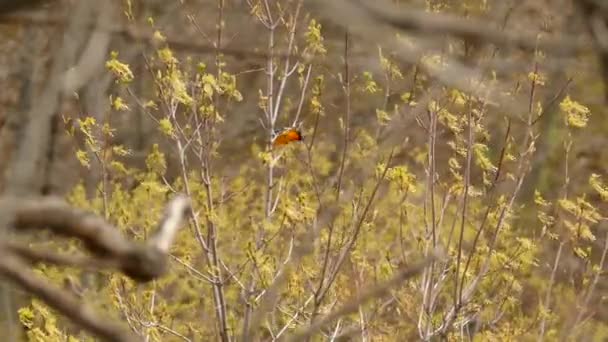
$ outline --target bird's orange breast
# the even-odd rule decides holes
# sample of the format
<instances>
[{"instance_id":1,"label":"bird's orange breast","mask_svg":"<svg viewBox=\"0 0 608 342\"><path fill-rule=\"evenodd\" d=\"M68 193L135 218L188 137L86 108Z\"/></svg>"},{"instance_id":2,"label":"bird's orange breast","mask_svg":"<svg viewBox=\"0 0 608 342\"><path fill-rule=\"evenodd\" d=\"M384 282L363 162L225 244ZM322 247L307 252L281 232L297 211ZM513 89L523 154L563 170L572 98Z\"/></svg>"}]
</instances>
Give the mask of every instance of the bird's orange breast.
<instances>
[{"instance_id":1,"label":"bird's orange breast","mask_svg":"<svg viewBox=\"0 0 608 342\"><path fill-rule=\"evenodd\" d=\"M275 146L281 145L285 145L293 141L298 141L302 140L302 136L300 132L298 130L294 129L289 129L282 132L276 136L273 140L272 145Z\"/></svg>"}]
</instances>

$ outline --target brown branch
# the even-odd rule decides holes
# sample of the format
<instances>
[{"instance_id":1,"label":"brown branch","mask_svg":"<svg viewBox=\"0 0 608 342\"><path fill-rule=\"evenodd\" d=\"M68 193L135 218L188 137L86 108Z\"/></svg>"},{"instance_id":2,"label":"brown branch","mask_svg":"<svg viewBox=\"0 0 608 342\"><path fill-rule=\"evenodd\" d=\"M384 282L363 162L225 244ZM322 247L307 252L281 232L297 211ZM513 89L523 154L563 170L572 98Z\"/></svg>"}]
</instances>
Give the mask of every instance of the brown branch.
<instances>
[{"instance_id":1,"label":"brown branch","mask_svg":"<svg viewBox=\"0 0 608 342\"><path fill-rule=\"evenodd\" d=\"M124 268L120 261L115 258L109 258L104 254L104 259L100 259L85 255L79 254L60 254L53 251L36 249L32 249L22 244L8 242L0 245L0 248L4 248L32 264L37 263L45 263L60 266L79 267L79 268L95 270L105 268ZM188 206L186 197L178 197L168 206L166 216L158 230L148 241L147 245L165 254L167 254ZM77 216L82 214L70 209ZM113 227L108 227L108 229L116 229Z\"/></svg>"},{"instance_id":2,"label":"brown branch","mask_svg":"<svg viewBox=\"0 0 608 342\"><path fill-rule=\"evenodd\" d=\"M119 269L132 278L141 281L148 281L158 277L165 272L167 263L167 253L180 225L190 208L189 200L183 196L178 196L169 203L166 214L160 225L156 234L146 243L137 243L124 238L116 228L97 216L71 207L60 199L55 198L27 199L17 199L7 197L0 199L0 207L7 211L14 229L22 230L48 228L54 233L58 235L77 238L83 241L87 249L97 256L104 258L104 263L114 261ZM39 252L38 255L30 253L30 260L62 262L62 258L56 255L52 256ZM21 251L21 256L28 256Z\"/></svg>"},{"instance_id":3,"label":"brown branch","mask_svg":"<svg viewBox=\"0 0 608 342\"><path fill-rule=\"evenodd\" d=\"M6 250L0 250L0 274L41 299L50 306L68 317L81 326L103 338L109 341L134 341L137 339L132 334L121 325L111 321L102 319L96 315L92 308L80 301L76 296L53 285L43 278L36 276L33 272L29 270L29 265L12 253Z\"/></svg>"},{"instance_id":4,"label":"brown branch","mask_svg":"<svg viewBox=\"0 0 608 342\"><path fill-rule=\"evenodd\" d=\"M3 249L16 255L29 264L43 263L48 264L52 264L57 266L72 267L76 267L89 270L96 270L104 268L117 268L118 266L114 260L102 260L80 254L75 255L71 254L62 254L47 250L36 249L32 249L24 245L16 243L5 243L0 245L0 250Z\"/></svg>"},{"instance_id":5,"label":"brown branch","mask_svg":"<svg viewBox=\"0 0 608 342\"><path fill-rule=\"evenodd\" d=\"M217 47L212 44L202 44L192 40L185 39L174 37L167 37L164 41L171 49L192 53L213 54L219 53L223 55L230 56L241 59L244 58L255 58L264 59L269 57L269 52L262 50L258 51L251 49L236 47ZM154 38L154 31L146 27L134 26L135 25L125 26L104 25L106 26L96 27L99 31L118 35L128 40L140 42L152 46L158 46L160 41ZM63 17L52 17L40 15L35 13L26 15L18 14L3 16L0 20L0 24L38 25L43 26L59 27L66 24L67 19ZM315 57L306 53L300 53L284 51L274 51L274 57L287 57L300 58L308 62L315 60ZM86 25L81 29L90 29L90 25Z\"/></svg>"},{"instance_id":6,"label":"brown branch","mask_svg":"<svg viewBox=\"0 0 608 342\"><path fill-rule=\"evenodd\" d=\"M3 15L26 9L30 9L39 5L44 1L42 0L0 0L0 15Z\"/></svg>"},{"instance_id":7,"label":"brown branch","mask_svg":"<svg viewBox=\"0 0 608 342\"><path fill-rule=\"evenodd\" d=\"M502 82L497 82L487 89L482 89L474 84L482 83L485 79L484 70L479 67L469 67L456 59L444 56L440 65L423 57L435 48L439 40L435 41L414 36L408 36L406 41L403 35L392 34L391 32L397 33L390 24L374 16L361 6L354 5L350 0L334 0L330 1L310 0L308 3L317 7L319 15L334 23L347 29L352 33L372 42L383 45L388 49L393 50L401 61L408 63L415 63L423 71L444 85L456 88L475 96L492 106L502 106L505 114L512 116L522 110L518 104L522 100L520 96L511 94L507 97L507 86Z\"/></svg>"},{"instance_id":8,"label":"brown branch","mask_svg":"<svg viewBox=\"0 0 608 342\"><path fill-rule=\"evenodd\" d=\"M81 239L96 258L84 256L68 256L41 250L31 250L19 244L7 243L0 245L0 274L23 288L86 329L105 339L112 341L132 341L136 338L121 325L98 317L91 308L70 293L57 287L30 271L31 263L40 262L89 268L115 267L137 281L149 281L162 275L166 270L168 251L186 215L190 213L190 202L187 197L179 195L168 204L164 218L160 222L157 232L146 243L137 243L124 238L117 229L96 215L72 208L68 204L57 198L21 199L10 197L0 198L0 208L7 217L10 225L19 231L49 228L54 234Z\"/></svg>"},{"instance_id":9,"label":"brown branch","mask_svg":"<svg viewBox=\"0 0 608 342\"><path fill-rule=\"evenodd\" d=\"M396 6L386 1L377 0L368 2L358 1L351 2L364 8L374 17L396 28L407 31L414 31L418 33L440 36L446 34L477 42L494 44L500 46L514 47L533 52L537 49L548 50L552 53L562 55L570 55L585 50L589 50L591 46L590 41L571 36L561 35L559 39L548 38L541 40L537 38L540 32L511 32L500 29L490 22L472 18L461 18L451 15L439 13L431 13L421 10L405 6Z\"/></svg>"},{"instance_id":10,"label":"brown branch","mask_svg":"<svg viewBox=\"0 0 608 342\"><path fill-rule=\"evenodd\" d=\"M608 29L607 18L596 12L588 16L588 25L594 39L598 52L598 58L600 62L600 66L604 83L605 90L605 99L608 99Z\"/></svg>"}]
</instances>

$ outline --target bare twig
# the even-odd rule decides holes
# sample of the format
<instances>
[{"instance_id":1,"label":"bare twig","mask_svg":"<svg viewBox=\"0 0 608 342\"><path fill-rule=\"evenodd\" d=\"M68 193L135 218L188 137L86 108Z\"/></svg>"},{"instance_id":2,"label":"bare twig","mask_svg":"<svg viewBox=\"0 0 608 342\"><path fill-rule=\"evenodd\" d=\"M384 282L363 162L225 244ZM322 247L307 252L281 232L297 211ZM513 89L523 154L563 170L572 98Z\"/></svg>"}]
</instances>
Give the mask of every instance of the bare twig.
<instances>
[{"instance_id":1,"label":"bare twig","mask_svg":"<svg viewBox=\"0 0 608 342\"><path fill-rule=\"evenodd\" d=\"M345 105L343 125L344 127L344 136L341 156L337 183L336 198L339 202L342 183L342 181L350 136L350 126L351 104L351 86L349 62L349 35L346 31L344 39L344 74L342 84L342 86L345 98ZM330 246L328 243L328 251Z\"/></svg>"},{"instance_id":2,"label":"bare twig","mask_svg":"<svg viewBox=\"0 0 608 342\"><path fill-rule=\"evenodd\" d=\"M554 283L564 244L563 240L559 245L555 258L553 267L552 268L551 275L548 286L543 303L541 305L542 310L547 311L543 315L542 319L540 323L538 341L543 341L546 329L547 314L549 311L551 306L552 290Z\"/></svg>"},{"instance_id":3,"label":"bare twig","mask_svg":"<svg viewBox=\"0 0 608 342\"><path fill-rule=\"evenodd\" d=\"M334 282L342 267L347 257L352 251L357 241L362 226L375 199L377 192L382 184L388 170L393 159L394 153L394 148L390 153L385 163L385 166L376 183L364 208L358 219L354 224L354 230L348 242L339 255L330 274L328 279L325 283L324 287L320 288L316 291L315 306L318 307Z\"/></svg>"},{"instance_id":4,"label":"bare twig","mask_svg":"<svg viewBox=\"0 0 608 342\"><path fill-rule=\"evenodd\" d=\"M328 324L341 317L357 311L360 306L372 300L380 297L386 295L389 291L397 286L401 283L419 274L433 261L442 257L442 253L436 252L423 260L409 267L402 269L391 279L361 294L350 300L343 306L329 314L316 320L314 323L307 327L298 331L287 340L292 342L305 340L311 337L319 330Z\"/></svg>"}]
</instances>

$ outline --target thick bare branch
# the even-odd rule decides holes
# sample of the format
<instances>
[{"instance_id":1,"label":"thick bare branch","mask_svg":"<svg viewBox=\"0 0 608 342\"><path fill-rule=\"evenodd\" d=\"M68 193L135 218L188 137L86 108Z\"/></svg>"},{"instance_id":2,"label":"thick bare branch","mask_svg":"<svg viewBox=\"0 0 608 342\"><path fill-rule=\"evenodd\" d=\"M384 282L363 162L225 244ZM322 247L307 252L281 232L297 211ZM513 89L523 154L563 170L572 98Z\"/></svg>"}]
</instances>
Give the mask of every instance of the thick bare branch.
<instances>
[{"instance_id":1,"label":"thick bare branch","mask_svg":"<svg viewBox=\"0 0 608 342\"><path fill-rule=\"evenodd\" d=\"M5 209L11 221L11 225L18 230L37 229L47 228L58 235L77 238L83 241L87 249L99 257L103 258L108 262L115 260L117 267L129 276L140 281L146 281L156 278L165 272L167 261L167 252L180 226L190 207L189 200L182 196L178 196L169 203L166 215L159 226L158 232L145 244L133 242L123 237L115 227L96 215L73 208L63 201L57 198L25 199L6 198L0 199L0 207Z\"/></svg>"},{"instance_id":2,"label":"thick bare branch","mask_svg":"<svg viewBox=\"0 0 608 342\"><path fill-rule=\"evenodd\" d=\"M45 1L42 0L0 0L0 15L2 15L10 13L21 10L30 9L36 7Z\"/></svg>"},{"instance_id":3,"label":"thick bare branch","mask_svg":"<svg viewBox=\"0 0 608 342\"><path fill-rule=\"evenodd\" d=\"M135 341L136 339L130 332L121 325L108 320L102 319L96 315L92 308L82 302L75 296L51 284L47 280L36 275L29 269L29 265L15 255L5 250L0 250L0 274L41 299L50 306L68 317L81 326L103 338L109 341Z\"/></svg>"},{"instance_id":4,"label":"thick bare branch","mask_svg":"<svg viewBox=\"0 0 608 342\"><path fill-rule=\"evenodd\" d=\"M20 257L26 262L30 264L42 263L51 264L58 266L77 267L87 270L96 270L104 268L114 268L118 266L114 260L102 260L89 256L80 254L74 255L75 254L59 253L53 251L42 249L32 249L24 245L16 243L5 243L0 245L0 249L4 249Z\"/></svg>"},{"instance_id":5,"label":"thick bare branch","mask_svg":"<svg viewBox=\"0 0 608 342\"><path fill-rule=\"evenodd\" d=\"M220 53L224 55L240 59L248 58L257 59L265 59L269 57L268 51L239 47L233 47L225 46L218 48L213 45L185 39L181 37L167 36L164 41L169 48L189 53L206 54ZM147 27L132 25L118 25L115 23L107 23L107 24L95 27L96 32L120 36L128 41L146 44L152 46L158 46L159 40L154 37L154 31ZM3 16L1 22L26 25L33 25L55 27L64 26L69 20L69 18L58 16L39 15L39 13L28 13L26 14L14 14ZM313 62L321 64L327 63L322 59L306 53L293 51L277 50L273 54L274 57L295 58L300 58L308 62ZM92 29L91 25L83 25L80 29Z\"/></svg>"},{"instance_id":6,"label":"thick bare branch","mask_svg":"<svg viewBox=\"0 0 608 342\"><path fill-rule=\"evenodd\" d=\"M482 20L470 18L462 18L440 13L430 13L423 10L402 6L398 7L387 1L380 0L372 1L363 1L359 0L351 2L364 8L372 15L378 19L398 29L439 36L448 34L468 40L484 43L490 43L499 46L514 47L534 52L536 49L547 50L554 54L572 54L582 51L592 49L590 41L576 37L561 35L559 39L548 38L538 40L539 32L512 32L503 30L491 23Z\"/></svg>"},{"instance_id":7,"label":"thick bare branch","mask_svg":"<svg viewBox=\"0 0 608 342\"><path fill-rule=\"evenodd\" d=\"M97 258L88 257L82 255L71 257L46 251L35 251L14 243L7 243L0 246L0 274L25 289L88 330L110 341L134 341L134 336L120 325L113 322L101 319L85 304L68 292L64 291L28 270L31 263L42 262L88 268L116 267L132 278L139 281L149 281L162 275L166 269L169 249L190 208L189 198L179 195L171 201L155 235L145 243L137 243L123 237L118 229L96 215L72 208L68 204L57 198L25 199L6 197L0 199L0 207L7 216L11 226L19 230L47 228L58 235L79 238Z\"/></svg>"}]
</instances>

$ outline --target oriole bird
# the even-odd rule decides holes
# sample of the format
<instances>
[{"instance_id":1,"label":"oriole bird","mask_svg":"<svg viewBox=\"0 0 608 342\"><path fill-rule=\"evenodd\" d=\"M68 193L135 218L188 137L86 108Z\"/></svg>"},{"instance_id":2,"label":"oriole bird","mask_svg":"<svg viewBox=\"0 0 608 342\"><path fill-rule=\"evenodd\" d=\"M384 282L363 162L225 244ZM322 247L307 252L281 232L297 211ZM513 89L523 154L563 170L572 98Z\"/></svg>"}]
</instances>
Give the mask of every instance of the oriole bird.
<instances>
[{"instance_id":1,"label":"oriole bird","mask_svg":"<svg viewBox=\"0 0 608 342\"><path fill-rule=\"evenodd\" d=\"M272 146L274 147L288 144L294 141L302 141L303 137L300 131L293 127L289 127L275 133L272 139Z\"/></svg>"}]
</instances>

